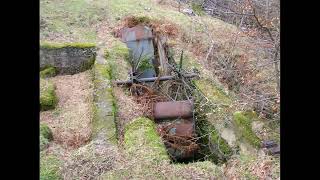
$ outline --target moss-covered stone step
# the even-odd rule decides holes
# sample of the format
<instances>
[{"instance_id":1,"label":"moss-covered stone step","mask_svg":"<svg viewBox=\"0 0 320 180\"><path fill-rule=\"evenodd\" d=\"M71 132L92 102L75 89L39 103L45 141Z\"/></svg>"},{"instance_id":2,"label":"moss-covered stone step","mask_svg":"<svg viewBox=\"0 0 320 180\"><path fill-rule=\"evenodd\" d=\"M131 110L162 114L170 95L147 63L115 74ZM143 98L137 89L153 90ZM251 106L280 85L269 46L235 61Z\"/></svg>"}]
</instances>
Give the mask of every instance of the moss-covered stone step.
<instances>
[{"instance_id":1,"label":"moss-covered stone step","mask_svg":"<svg viewBox=\"0 0 320 180\"><path fill-rule=\"evenodd\" d=\"M55 67L50 66L46 68L41 71L40 72L40 78L45 78L54 77L57 73L57 71Z\"/></svg>"},{"instance_id":2,"label":"moss-covered stone step","mask_svg":"<svg viewBox=\"0 0 320 180\"><path fill-rule=\"evenodd\" d=\"M238 131L238 134L243 138L250 144L254 147L256 148L260 148L261 146L261 139L256 135L252 129L252 123L255 118L257 118L256 114L254 112L250 111L242 112L244 111L238 111L233 114L233 116L234 124Z\"/></svg>"},{"instance_id":3,"label":"moss-covered stone step","mask_svg":"<svg viewBox=\"0 0 320 180\"><path fill-rule=\"evenodd\" d=\"M54 109L58 102L58 99L55 92L55 85L50 81L49 80L40 78L40 110L43 111Z\"/></svg>"}]
</instances>

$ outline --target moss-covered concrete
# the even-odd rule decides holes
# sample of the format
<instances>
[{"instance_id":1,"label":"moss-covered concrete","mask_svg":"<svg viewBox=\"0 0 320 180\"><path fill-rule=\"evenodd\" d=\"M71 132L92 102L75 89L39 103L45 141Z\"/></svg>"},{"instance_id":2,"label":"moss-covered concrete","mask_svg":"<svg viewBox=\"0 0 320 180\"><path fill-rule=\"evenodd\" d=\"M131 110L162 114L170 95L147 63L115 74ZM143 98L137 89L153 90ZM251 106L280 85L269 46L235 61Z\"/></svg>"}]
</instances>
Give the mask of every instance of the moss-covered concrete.
<instances>
[{"instance_id":1,"label":"moss-covered concrete","mask_svg":"<svg viewBox=\"0 0 320 180\"><path fill-rule=\"evenodd\" d=\"M97 59L94 65L95 77L94 83L95 87L95 103L94 108L93 135L94 137L100 133L98 132L104 131L107 137L111 142L116 143L119 136L118 126L117 119L117 103L113 95L112 81L118 79L127 79L127 75L129 70L129 66L127 60L129 55L129 51L125 44L119 41L114 41L110 49L105 49L102 54L98 54Z\"/></svg>"},{"instance_id":2,"label":"moss-covered concrete","mask_svg":"<svg viewBox=\"0 0 320 180\"><path fill-rule=\"evenodd\" d=\"M55 86L51 81L44 79L40 79L40 110L42 111L54 109L57 104L58 100L58 99L55 93Z\"/></svg>"},{"instance_id":3,"label":"moss-covered concrete","mask_svg":"<svg viewBox=\"0 0 320 180\"><path fill-rule=\"evenodd\" d=\"M193 80L193 86L205 96L206 96L207 100L199 100L201 97L196 96L195 108L196 114L196 131L200 137L200 144L204 145L201 149L201 154L206 154L208 159L215 163L220 164L226 162L230 158L233 153L232 149L226 140L222 137L220 132L217 128L222 126L224 116L228 114L228 109L231 104L231 99L223 90L219 88L212 82L207 79L202 78L197 80Z\"/></svg>"},{"instance_id":4,"label":"moss-covered concrete","mask_svg":"<svg viewBox=\"0 0 320 180\"><path fill-rule=\"evenodd\" d=\"M236 127L237 127L239 135L245 139L248 143L257 148L259 148L261 145L261 141L257 135L253 132L252 127L252 122L253 120L256 116L254 112L244 112L238 111L233 114L233 116L234 122Z\"/></svg>"},{"instance_id":5,"label":"moss-covered concrete","mask_svg":"<svg viewBox=\"0 0 320 180\"><path fill-rule=\"evenodd\" d=\"M155 123L151 120L147 118L138 118L127 124L125 128L124 139L124 147L127 152L134 158L143 159L148 159L148 161L159 162L164 160L169 161L169 158L164 145L160 137L157 133Z\"/></svg>"},{"instance_id":6,"label":"moss-covered concrete","mask_svg":"<svg viewBox=\"0 0 320 180\"><path fill-rule=\"evenodd\" d=\"M40 77L42 78L46 78L55 76L57 73L56 68L51 66L52 67L45 68L44 70L40 71Z\"/></svg>"},{"instance_id":7,"label":"moss-covered concrete","mask_svg":"<svg viewBox=\"0 0 320 180\"><path fill-rule=\"evenodd\" d=\"M40 48L50 49L54 49L69 48L94 48L97 46L93 43L81 43L77 42L73 43L61 43L49 42L43 41L45 42L40 42Z\"/></svg>"},{"instance_id":8,"label":"moss-covered concrete","mask_svg":"<svg viewBox=\"0 0 320 180\"><path fill-rule=\"evenodd\" d=\"M230 105L232 101L231 100L229 96L222 90L224 89L218 88L215 84L214 86L213 82L207 79L202 79L196 80L193 81L195 85L199 88L204 95L216 104L222 105L226 105L226 106Z\"/></svg>"},{"instance_id":9,"label":"moss-covered concrete","mask_svg":"<svg viewBox=\"0 0 320 180\"><path fill-rule=\"evenodd\" d=\"M93 137L95 138L99 134L103 133L109 141L115 144L117 143L118 134L116 117L117 113L117 108L115 100L113 96L113 90L111 81L114 79L114 75L113 71L116 71L115 67L117 62L116 59L122 60L123 56L116 56L114 51L110 52L112 51L105 50L102 55L98 53L97 60L95 61L94 68L95 77L94 81L95 91L95 96L94 101L95 101L93 109L94 109L93 128ZM112 64L113 68L110 68Z\"/></svg>"},{"instance_id":10,"label":"moss-covered concrete","mask_svg":"<svg viewBox=\"0 0 320 180\"><path fill-rule=\"evenodd\" d=\"M41 153L40 156L40 180L58 180L62 179L60 171L60 166L61 168L62 163L58 158L52 155L46 155L45 153Z\"/></svg>"},{"instance_id":11,"label":"moss-covered concrete","mask_svg":"<svg viewBox=\"0 0 320 180\"><path fill-rule=\"evenodd\" d=\"M213 161L215 163L220 164L225 162L230 158L233 153L232 149L228 144L226 140L222 138L220 134L213 124L211 124L208 120L204 119L197 119L196 124L197 128L197 132L201 138L199 140L201 144L206 145L201 148L201 154L206 154L208 159L209 160Z\"/></svg>"},{"instance_id":12,"label":"moss-covered concrete","mask_svg":"<svg viewBox=\"0 0 320 180\"><path fill-rule=\"evenodd\" d=\"M44 42L46 43L41 43L40 48L40 68L42 69L46 67L55 67L56 71L60 74L73 74L77 73L82 72L91 68L94 63L96 55L96 51L97 49L95 45L90 43L64 43L60 44L52 43Z\"/></svg>"}]
</instances>

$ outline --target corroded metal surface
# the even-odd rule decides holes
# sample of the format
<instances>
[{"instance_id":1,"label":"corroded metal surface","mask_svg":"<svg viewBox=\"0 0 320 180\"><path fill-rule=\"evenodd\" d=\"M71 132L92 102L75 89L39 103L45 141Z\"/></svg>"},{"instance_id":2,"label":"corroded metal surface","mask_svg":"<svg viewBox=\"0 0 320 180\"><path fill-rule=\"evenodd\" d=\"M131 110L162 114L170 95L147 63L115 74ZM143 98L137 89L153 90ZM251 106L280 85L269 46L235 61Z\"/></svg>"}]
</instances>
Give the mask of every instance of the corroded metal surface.
<instances>
[{"instance_id":1,"label":"corroded metal surface","mask_svg":"<svg viewBox=\"0 0 320 180\"><path fill-rule=\"evenodd\" d=\"M154 117L156 120L167 119L172 119L180 117L183 118L187 118L192 117L193 107L193 102L191 101L171 101L167 102L159 102L154 105Z\"/></svg>"},{"instance_id":2,"label":"corroded metal surface","mask_svg":"<svg viewBox=\"0 0 320 180\"><path fill-rule=\"evenodd\" d=\"M145 26L134 26L136 27L128 28L124 28L121 32L121 40L127 44L127 46L130 50L131 56L136 64L139 64L139 61L146 58L151 66L142 70L137 73L142 74L138 77L141 78L155 77L156 75L154 68L152 67L154 60L154 51L152 30L149 28Z\"/></svg>"}]
</instances>

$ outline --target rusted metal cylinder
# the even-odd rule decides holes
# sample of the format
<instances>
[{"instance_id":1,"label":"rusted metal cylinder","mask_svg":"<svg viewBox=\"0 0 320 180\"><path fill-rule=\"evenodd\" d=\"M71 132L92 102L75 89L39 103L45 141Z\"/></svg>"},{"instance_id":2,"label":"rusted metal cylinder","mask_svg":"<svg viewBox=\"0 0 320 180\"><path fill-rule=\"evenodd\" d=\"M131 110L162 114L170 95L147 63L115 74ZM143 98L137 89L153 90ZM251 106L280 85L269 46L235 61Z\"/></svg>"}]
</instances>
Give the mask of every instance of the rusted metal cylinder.
<instances>
[{"instance_id":1,"label":"rusted metal cylinder","mask_svg":"<svg viewBox=\"0 0 320 180\"><path fill-rule=\"evenodd\" d=\"M159 102L155 104L154 109L154 118L157 120L166 119L183 118L187 118L192 117L193 113L193 101L171 101L167 102Z\"/></svg>"}]
</instances>

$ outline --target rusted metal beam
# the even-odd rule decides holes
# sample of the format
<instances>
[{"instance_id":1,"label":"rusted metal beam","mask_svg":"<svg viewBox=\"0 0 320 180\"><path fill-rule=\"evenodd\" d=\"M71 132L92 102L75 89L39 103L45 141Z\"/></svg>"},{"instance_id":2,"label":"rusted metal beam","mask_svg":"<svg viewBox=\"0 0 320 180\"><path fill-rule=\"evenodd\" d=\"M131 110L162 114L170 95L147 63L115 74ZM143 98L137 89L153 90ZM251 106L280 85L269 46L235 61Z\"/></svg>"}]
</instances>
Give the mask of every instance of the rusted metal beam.
<instances>
[{"instance_id":1,"label":"rusted metal beam","mask_svg":"<svg viewBox=\"0 0 320 180\"><path fill-rule=\"evenodd\" d=\"M136 79L135 81L140 82L152 82L158 79L159 78L159 82L160 81L172 80L175 79L175 76L161 76L160 78L158 77L145 78ZM132 84L134 80L127 80L123 81L115 81L116 85L127 85L125 84L129 85ZM194 73L192 73L183 75L185 78L192 78L198 76L198 75Z\"/></svg>"}]
</instances>

